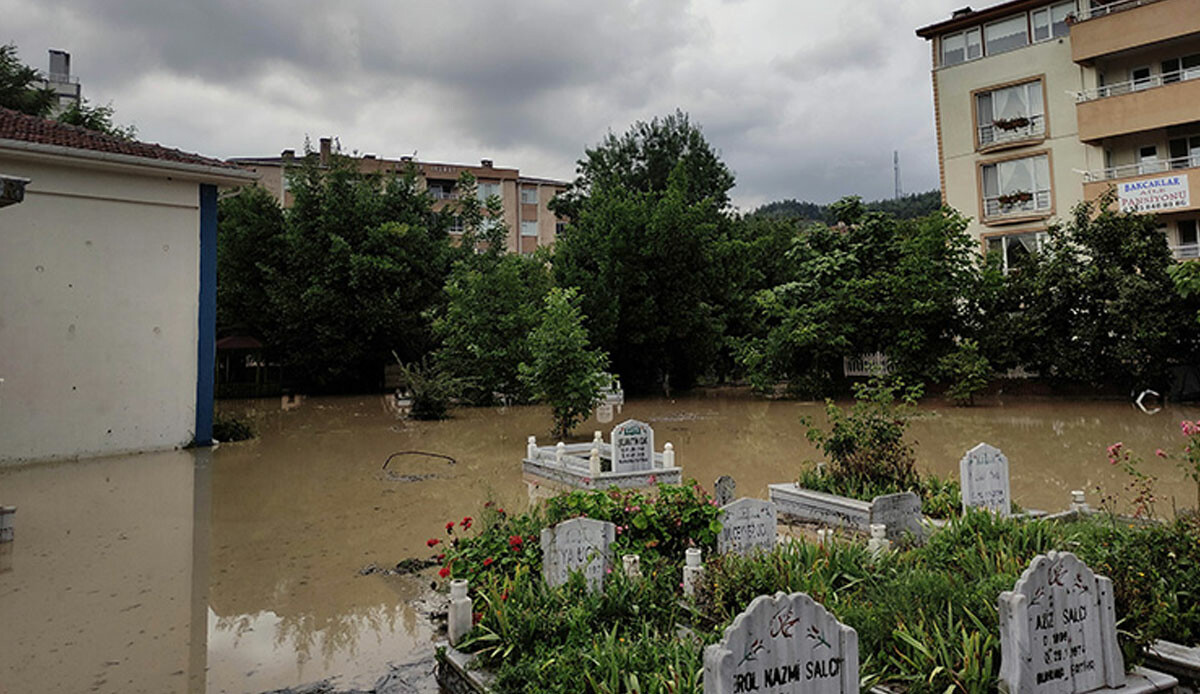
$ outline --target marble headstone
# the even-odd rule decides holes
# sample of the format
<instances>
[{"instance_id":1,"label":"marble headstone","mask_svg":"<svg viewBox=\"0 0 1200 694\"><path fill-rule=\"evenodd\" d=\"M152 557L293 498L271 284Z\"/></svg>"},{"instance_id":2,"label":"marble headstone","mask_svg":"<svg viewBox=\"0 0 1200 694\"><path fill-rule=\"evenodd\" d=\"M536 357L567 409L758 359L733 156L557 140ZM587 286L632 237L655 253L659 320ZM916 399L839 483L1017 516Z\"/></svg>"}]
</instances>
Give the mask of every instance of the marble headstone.
<instances>
[{"instance_id":1,"label":"marble headstone","mask_svg":"<svg viewBox=\"0 0 1200 694\"><path fill-rule=\"evenodd\" d=\"M925 535L925 529L922 523L922 506L920 497L913 492L907 491L898 493L878 496L872 500L869 516L868 529L870 524L882 524L887 526L886 536L889 540L898 541L908 536L921 541Z\"/></svg>"},{"instance_id":2,"label":"marble headstone","mask_svg":"<svg viewBox=\"0 0 1200 694\"><path fill-rule=\"evenodd\" d=\"M610 548L616 537L616 527L613 523L585 518L575 518L542 530L540 539L543 556L543 577L548 585L557 586L566 583L572 571L582 571L590 590L602 589L605 575L612 564Z\"/></svg>"},{"instance_id":3,"label":"marble headstone","mask_svg":"<svg viewBox=\"0 0 1200 694\"><path fill-rule=\"evenodd\" d=\"M1125 684L1124 662L1117 640L1112 582L1107 577L1097 576L1071 552L1053 552L1035 557L1015 584L1013 591L1001 593L998 600L1001 643L1000 688L1010 694L1079 694L1106 687L1119 687Z\"/></svg>"},{"instance_id":4,"label":"marble headstone","mask_svg":"<svg viewBox=\"0 0 1200 694\"><path fill-rule=\"evenodd\" d=\"M627 420L614 428L611 434L612 458L612 472L634 472L652 470L654 460L654 432L648 424L635 420Z\"/></svg>"},{"instance_id":5,"label":"marble headstone","mask_svg":"<svg viewBox=\"0 0 1200 694\"><path fill-rule=\"evenodd\" d=\"M704 694L729 694L751 692L822 694L857 693L859 689L858 641L855 629L841 624L819 604L803 593L760 595L726 629L720 642L706 647L704 655Z\"/></svg>"},{"instance_id":6,"label":"marble headstone","mask_svg":"<svg viewBox=\"0 0 1200 694\"><path fill-rule=\"evenodd\" d=\"M769 552L775 547L777 532L777 509L774 503L757 499L742 498L722 507L720 517L722 529L718 537L718 553L734 553L745 556L759 548Z\"/></svg>"},{"instance_id":7,"label":"marble headstone","mask_svg":"<svg viewBox=\"0 0 1200 694\"><path fill-rule=\"evenodd\" d=\"M722 475L714 482L714 495L718 506L725 506L734 500L736 491L736 482L730 475Z\"/></svg>"},{"instance_id":8,"label":"marble headstone","mask_svg":"<svg viewBox=\"0 0 1200 694\"><path fill-rule=\"evenodd\" d=\"M1011 498L1008 460L1000 450L986 443L980 443L965 454L960 463L960 476L963 511L970 507L987 509L1003 517L1008 517L1011 513Z\"/></svg>"}]
</instances>

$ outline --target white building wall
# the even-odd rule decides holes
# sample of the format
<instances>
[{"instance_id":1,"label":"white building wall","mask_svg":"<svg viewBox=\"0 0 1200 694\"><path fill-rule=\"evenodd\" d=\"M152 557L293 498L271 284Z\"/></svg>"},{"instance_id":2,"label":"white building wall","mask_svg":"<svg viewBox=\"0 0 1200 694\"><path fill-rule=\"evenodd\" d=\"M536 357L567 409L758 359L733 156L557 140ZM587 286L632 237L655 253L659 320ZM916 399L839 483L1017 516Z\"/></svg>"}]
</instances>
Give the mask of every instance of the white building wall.
<instances>
[{"instance_id":1,"label":"white building wall","mask_svg":"<svg viewBox=\"0 0 1200 694\"><path fill-rule=\"evenodd\" d=\"M24 202L0 210L0 379L0 462L76 457L182 446L191 441L195 424L198 329L199 255L199 187L196 183L0 157L0 172L31 179Z\"/></svg>"}]
</instances>

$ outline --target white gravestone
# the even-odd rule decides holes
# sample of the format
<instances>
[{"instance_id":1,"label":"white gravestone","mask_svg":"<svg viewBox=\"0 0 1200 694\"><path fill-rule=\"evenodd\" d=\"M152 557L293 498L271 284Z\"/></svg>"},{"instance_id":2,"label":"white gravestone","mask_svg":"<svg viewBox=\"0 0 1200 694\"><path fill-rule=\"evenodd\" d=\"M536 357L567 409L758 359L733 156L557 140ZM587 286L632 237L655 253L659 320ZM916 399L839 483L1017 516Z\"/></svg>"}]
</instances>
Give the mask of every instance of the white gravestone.
<instances>
[{"instance_id":1,"label":"white gravestone","mask_svg":"<svg viewBox=\"0 0 1200 694\"><path fill-rule=\"evenodd\" d=\"M1106 687L1122 687L1125 683L1124 661L1117 640L1111 579L1096 574L1072 553L1053 552L1036 557L1015 584L1013 591L1001 593L998 599L1001 647L1000 687L1010 694L1079 694Z\"/></svg>"},{"instance_id":2,"label":"white gravestone","mask_svg":"<svg viewBox=\"0 0 1200 694\"><path fill-rule=\"evenodd\" d=\"M926 536L922 521L923 517L921 499L913 492L909 491L875 497L871 503L867 528L872 524L881 524L886 526L886 536L889 540L898 541L910 538L920 541Z\"/></svg>"},{"instance_id":3,"label":"white gravestone","mask_svg":"<svg viewBox=\"0 0 1200 694\"><path fill-rule=\"evenodd\" d=\"M704 655L704 694L734 694L743 692L825 694L856 694L859 690L858 641L855 629L841 624L819 604L803 593L760 595L726 629L721 641L706 648Z\"/></svg>"},{"instance_id":4,"label":"white gravestone","mask_svg":"<svg viewBox=\"0 0 1200 694\"><path fill-rule=\"evenodd\" d=\"M723 554L732 552L744 556L759 548L769 552L775 547L777 532L777 509L774 503L757 499L743 498L721 507L720 519L722 529L718 537L718 552Z\"/></svg>"},{"instance_id":5,"label":"white gravestone","mask_svg":"<svg viewBox=\"0 0 1200 694\"><path fill-rule=\"evenodd\" d=\"M648 424L635 420L628 420L614 427L611 434L612 456L612 472L634 472L652 470L654 460L654 432Z\"/></svg>"},{"instance_id":6,"label":"white gravestone","mask_svg":"<svg viewBox=\"0 0 1200 694\"><path fill-rule=\"evenodd\" d=\"M724 506L730 503L734 500L736 491L736 482L730 475L722 475L714 482L714 496L718 506Z\"/></svg>"},{"instance_id":7,"label":"white gravestone","mask_svg":"<svg viewBox=\"0 0 1200 694\"><path fill-rule=\"evenodd\" d=\"M963 511L971 507L986 509L1007 518L1011 513L1011 499L1009 469L1009 461L1000 450L986 443L980 443L965 454L960 463L960 477Z\"/></svg>"},{"instance_id":8,"label":"white gravestone","mask_svg":"<svg viewBox=\"0 0 1200 694\"><path fill-rule=\"evenodd\" d=\"M566 583L572 571L582 571L590 590L602 589L604 578L612 564L609 547L616 539L616 527L613 523L585 518L575 518L541 530L540 540L543 557L543 577L548 585L557 586Z\"/></svg>"}]
</instances>

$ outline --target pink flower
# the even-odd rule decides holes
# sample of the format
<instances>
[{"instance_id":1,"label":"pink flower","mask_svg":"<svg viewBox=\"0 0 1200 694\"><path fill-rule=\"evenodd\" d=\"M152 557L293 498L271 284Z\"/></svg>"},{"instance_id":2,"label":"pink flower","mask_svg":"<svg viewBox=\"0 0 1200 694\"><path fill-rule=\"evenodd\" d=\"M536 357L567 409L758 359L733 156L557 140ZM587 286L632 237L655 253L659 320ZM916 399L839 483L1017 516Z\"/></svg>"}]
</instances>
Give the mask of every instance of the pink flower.
<instances>
[{"instance_id":1,"label":"pink flower","mask_svg":"<svg viewBox=\"0 0 1200 694\"><path fill-rule=\"evenodd\" d=\"M1167 458L1168 456L1161 448L1159 448L1155 450L1155 455L1161 458Z\"/></svg>"},{"instance_id":2,"label":"pink flower","mask_svg":"<svg viewBox=\"0 0 1200 694\"><path fill-rule=\"evenodd\" d=\"M1187 420L1183 420L1180 424L1182 431L1184 435L1190 436L1197 433L1197 426L1192 422Z\"/></svg>"},{"instance_id":3,"label":"pink flower","mask_svg":"<svg viewBox=\"0 0 1200 694\"><path fill-rule=\"evenodd\" d=\"M652 485L657 483L657 479L656 475L652 474L649 478L648 482Z\"/></svg>"}]
</instances>

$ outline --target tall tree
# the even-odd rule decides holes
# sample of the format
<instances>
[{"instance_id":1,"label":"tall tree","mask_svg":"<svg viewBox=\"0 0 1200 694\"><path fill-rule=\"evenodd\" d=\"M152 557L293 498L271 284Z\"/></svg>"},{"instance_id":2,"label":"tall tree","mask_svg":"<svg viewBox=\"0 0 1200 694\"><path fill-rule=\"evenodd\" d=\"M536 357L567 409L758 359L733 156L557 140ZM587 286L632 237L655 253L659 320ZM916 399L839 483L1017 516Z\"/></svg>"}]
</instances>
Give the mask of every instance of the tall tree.
<instances>
[{"instance_id":1,"label":"tall tree","mask_svg":"<svg viewBox=\"0 0 1200 694\"><path fill-rule=\"evenodd\" d=\"M217 323L219 332L249 334L261 338L273 336L277 330L276 312L270 299L269 286L274 272L279 272L283 257L285 224L283 212L274 196L265 189L250 185L219 201Z\"/></svg>"},{"instance_id":2,"label":"tall tree","mask_svg":"<svg viewBox=\"0 0 1200 694\"><path fill-rule=\"evenodd\" d=\"M589 414L595 405L600 391L607 383L607 376L603 372L608 359L601 351L591 348L574 289L554 288L546 295L538 324L528 337L531 360L520 365L521 377L537 398L551 406L554 420L553 435L563 437L568 436L573 428Z\"/></svg>"},{"instance_id":3,"label":"tall tree","mask_svg":"<svg viewBox=\"0 0 1200 694\"><path fill-rule=\"evenodd\" d=\"M39 71L22 63L17 56L17 48L15 44L0 45L0 107L16 110L29 115L45 116L50 113L56 102L56 97L53 91L43 85L44 77Z\"/></svg>"},{"instance_id":4,"label":"tall tree","mask_svg":"<svg viewBox=\"0 0 1200 694\"><path fill-rule=\"evenodd\" d=\"M124 140L131 140L135 138L137 130L134 125L121 126L113 122L114 109L110 104L102 106L92 106L84 99L80 102L76 102L58 115L57 120L63 123L79 126Z\"/></svg>"}]
</instances>

